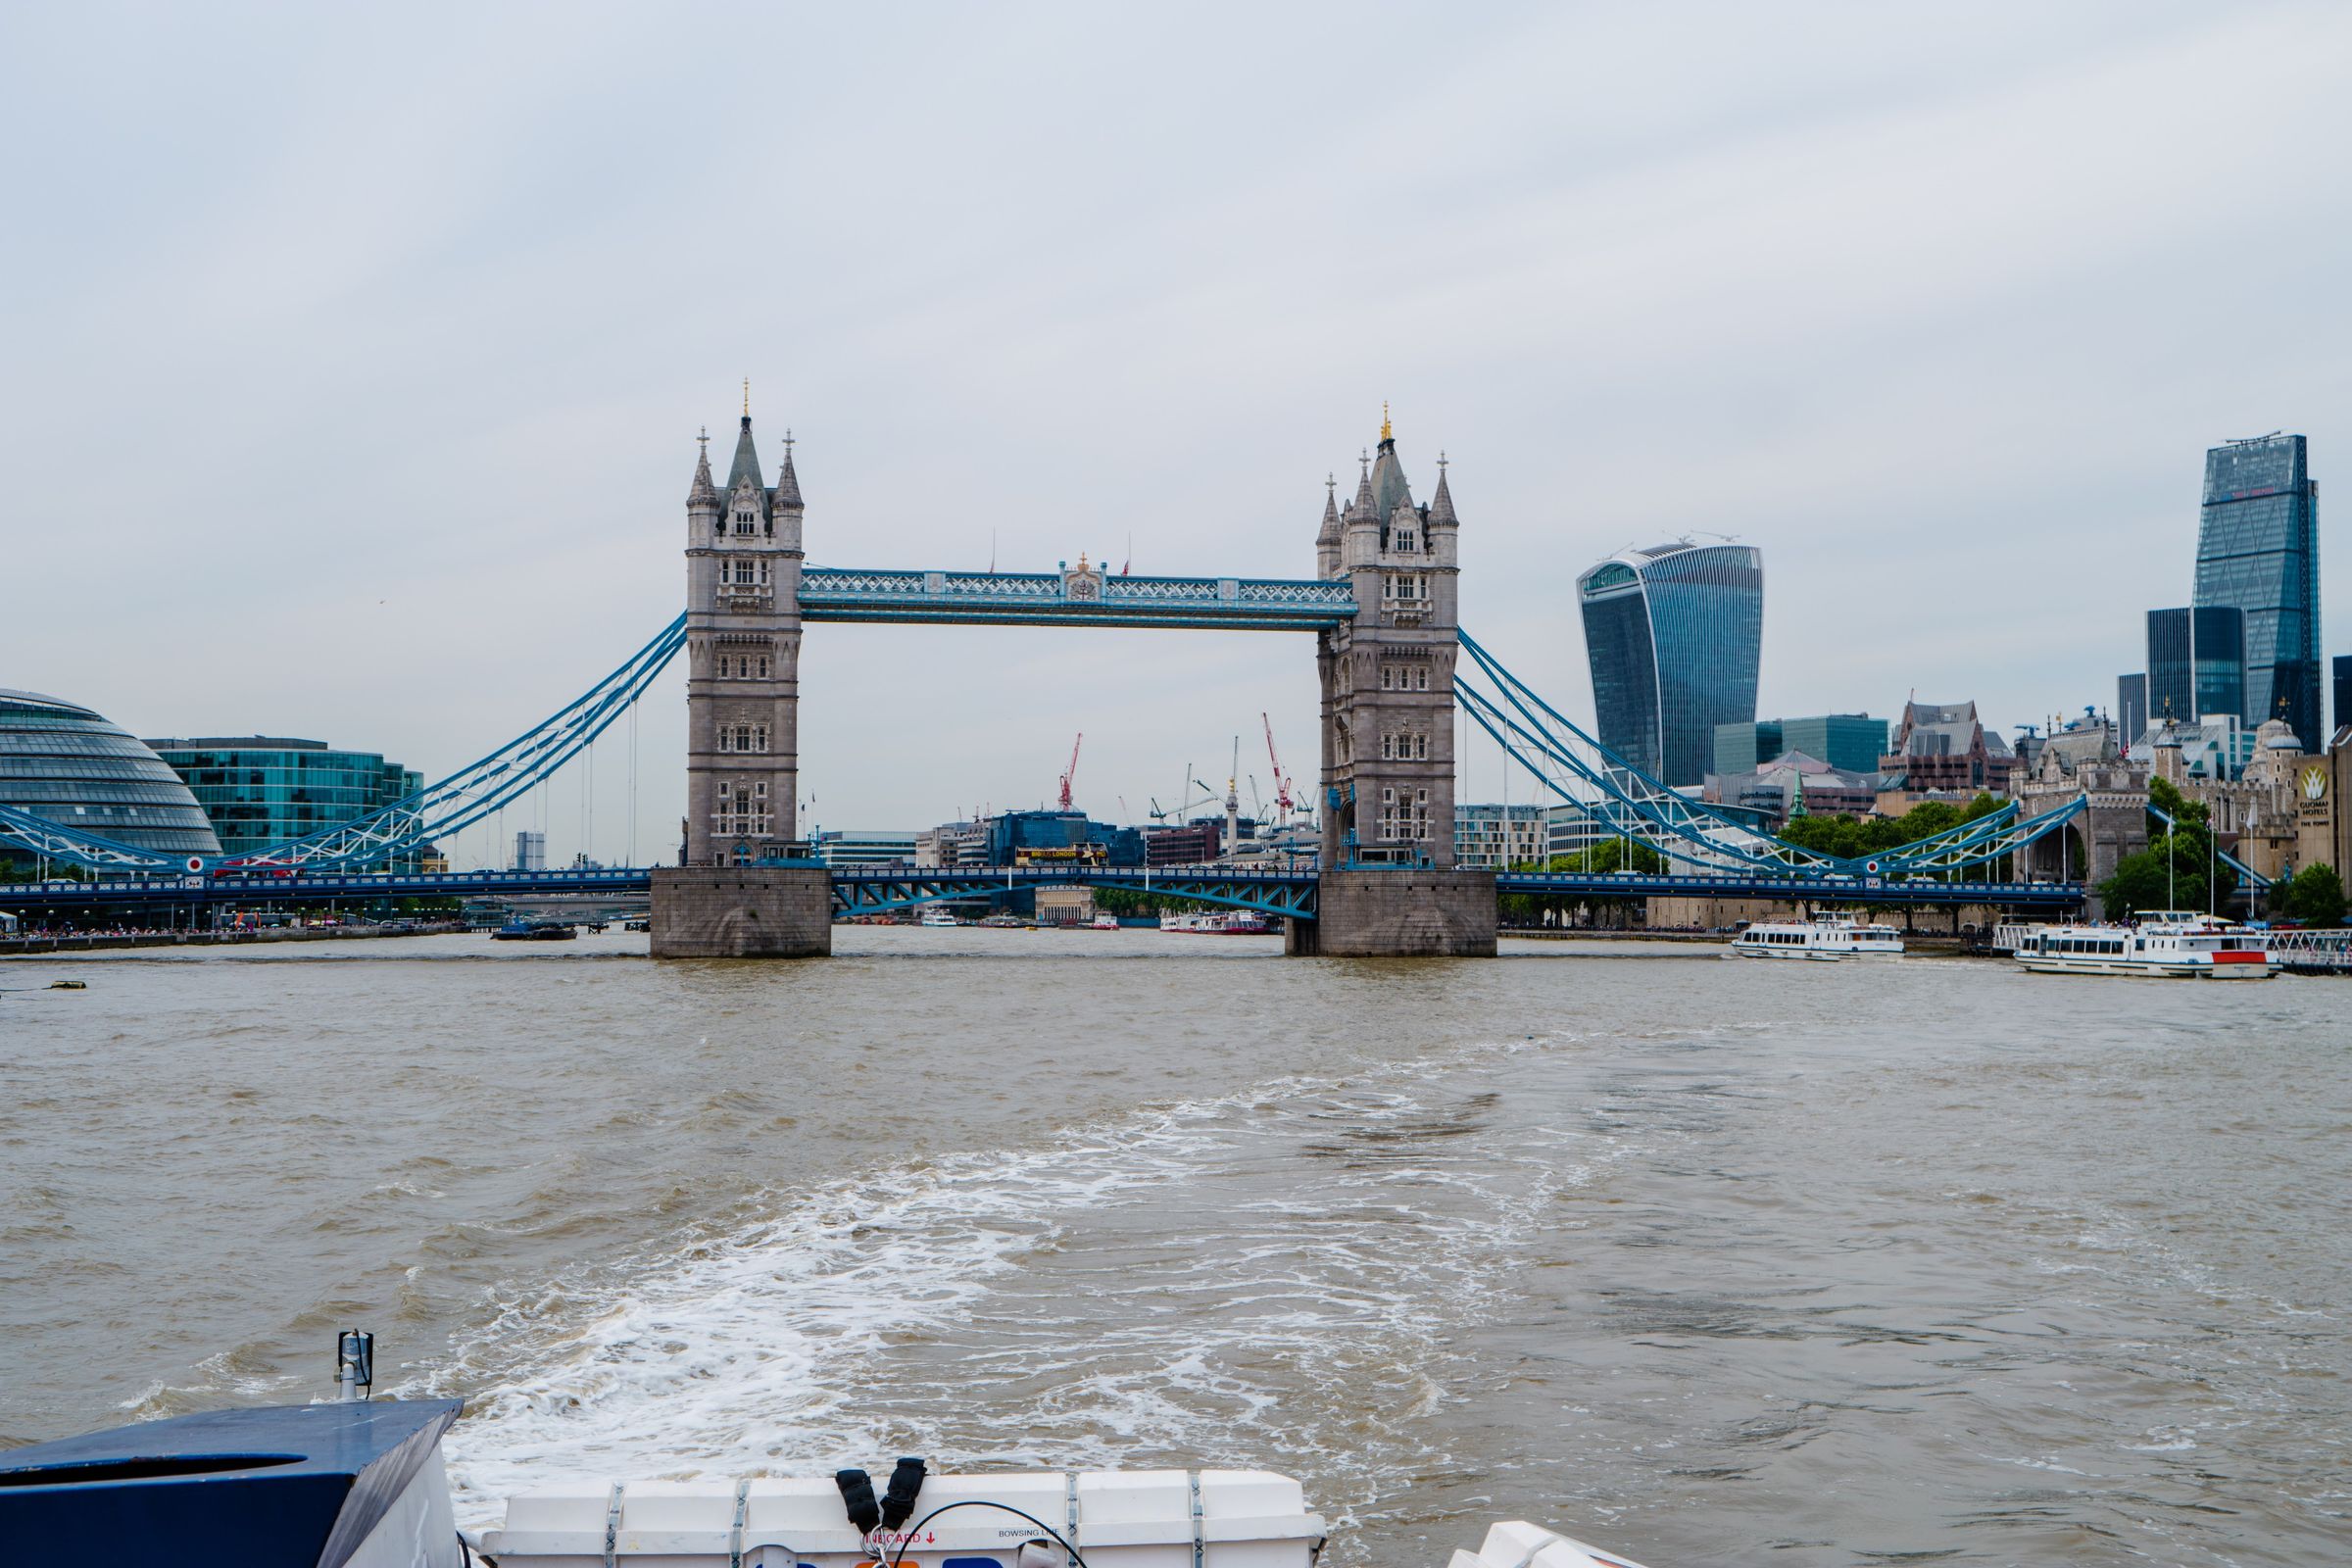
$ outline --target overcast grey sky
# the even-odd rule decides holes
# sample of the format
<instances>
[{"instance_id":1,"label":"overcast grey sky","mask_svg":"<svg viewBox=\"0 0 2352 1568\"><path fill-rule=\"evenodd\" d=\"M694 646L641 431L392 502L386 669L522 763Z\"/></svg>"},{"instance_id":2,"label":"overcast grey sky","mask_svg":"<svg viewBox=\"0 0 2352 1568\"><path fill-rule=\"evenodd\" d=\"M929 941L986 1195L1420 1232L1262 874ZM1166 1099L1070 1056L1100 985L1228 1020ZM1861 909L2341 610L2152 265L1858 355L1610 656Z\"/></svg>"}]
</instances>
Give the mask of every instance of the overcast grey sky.
<instances>
[{"instance_id":1,"label":"overcast grey sky","mask_svg":"<svg viewBox=\"0 0 2352 1568\"><path fill-rule=\"evenodd\" d=\"M553 710L652 634L682 604L683 503L699 425L726 435L747 374L766 462L795 428L812 561L881 566L1050 566L1082 552L1148 570L1309 575L1326 470L1348 475L1388 399L1418 496L1446 449L1462 524L1464 624L1580 717L1591 710L1571 579L1606 552L1697 530L1735 534L1765 552L1764 714L1975 698L2003 728L2097 703L2139 662L2140 612L2187 599L2203 448L2278 427L2309 434L2322 495L2328 654L2352 651L2352 579L2332 482L2352 470L2352 8L2134 4L2066 6L1280 7L11 8L0 24L0 681L84 701L143 734L309 734L446 772ZM1314 679L1304 637L824 626L804 659L803 781L823 826L905 827L1046 798L1082 728L1081 803L1110 817L1175 794L1188 761L1222 778L1234 734L1265 790L1259 710L1311 779ZM681 696L669 681L640 721L636 852L668 846L682 799ZM623 854L628 743L599 748L596 855ZM543 808L558 856L579 845L576 788ZM1494 754L1471 757L1468 799L1497 793Z\"/></svg>"}]
</instances>

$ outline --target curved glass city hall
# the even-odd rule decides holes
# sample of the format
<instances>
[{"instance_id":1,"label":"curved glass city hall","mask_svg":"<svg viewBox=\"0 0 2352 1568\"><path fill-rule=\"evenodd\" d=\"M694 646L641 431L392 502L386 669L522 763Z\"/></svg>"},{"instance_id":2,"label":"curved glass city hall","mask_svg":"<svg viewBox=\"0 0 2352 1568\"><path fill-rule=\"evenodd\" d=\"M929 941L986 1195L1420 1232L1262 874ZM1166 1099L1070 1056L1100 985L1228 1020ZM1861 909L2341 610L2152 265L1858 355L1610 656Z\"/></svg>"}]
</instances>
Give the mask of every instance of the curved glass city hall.
<instances>
[{"instance_id":1,"label":"curved glass city hall","mask_svg":"<svg viewBox=\"0 0 2352 1568\"><path fill-rule=\"evenodd\" d=\"M1578 583L1600 741L1627 761L1669 786L1700 785L1713 761L1715 725L1754 721L1761 640L1762 570L1760 553L1751 546L1675 544L1626 552L1586 571Z\"/></svg>"},{"instance_id":2,"label":"curved glass city hall","mask_svg":"<svg viewBox=\"0 0 2352 1568\"><path fill-rule=\"evenodd\" d=\"M91 710L59 699L23 691L0 690L0 803L68 827L140 849L174 855L219 855L220 847L202 808L176 773L144 743Z\"/></svg>"}]
</instances>

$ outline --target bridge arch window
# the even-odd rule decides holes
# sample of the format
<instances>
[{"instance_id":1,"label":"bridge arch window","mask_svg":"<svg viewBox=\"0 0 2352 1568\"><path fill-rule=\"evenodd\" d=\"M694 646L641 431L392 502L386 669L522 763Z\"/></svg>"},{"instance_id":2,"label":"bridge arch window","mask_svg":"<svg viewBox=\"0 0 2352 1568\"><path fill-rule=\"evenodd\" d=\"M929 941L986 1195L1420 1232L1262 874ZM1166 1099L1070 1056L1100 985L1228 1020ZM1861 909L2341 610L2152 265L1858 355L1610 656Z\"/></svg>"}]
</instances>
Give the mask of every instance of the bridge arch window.
<instances>
[{"instance_id":1,"label":"bridge arch window","mask_svg":"<svg viewBox=\"0 0 2352 1568\"><path fill-rule=\"evenodd\" d=\"M770 662L768 658L763 656L758 660L758 676L761 679L769 678Z\"/></svg>"},{"instance_id":2,"label":"bridge arch window","mask_svg":"<svg viewBox=\"0 0 2352 1568\"><path fill-rule=\"evenodd\" d=\"M1410 527L1398 529L1396 534L1395 548L1399 552L1408 553L1417 552L1419 548L1415 531Z\"/></svg>"}]
</instances>

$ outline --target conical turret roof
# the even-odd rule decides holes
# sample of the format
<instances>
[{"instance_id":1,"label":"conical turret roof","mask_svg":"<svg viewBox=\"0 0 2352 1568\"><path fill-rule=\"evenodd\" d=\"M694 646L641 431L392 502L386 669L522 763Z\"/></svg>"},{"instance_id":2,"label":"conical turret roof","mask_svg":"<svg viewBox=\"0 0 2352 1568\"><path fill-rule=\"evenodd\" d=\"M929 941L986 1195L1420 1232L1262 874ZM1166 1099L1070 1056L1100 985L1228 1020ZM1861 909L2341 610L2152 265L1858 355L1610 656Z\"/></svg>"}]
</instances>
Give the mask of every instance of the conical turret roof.
<instances>
[{"instance_id":1,"label":"conical turret roof","mask_svg":"<svg viewBox=\"0 0 2352 1568\"><path fill-rule=\"evenodd\" d=\"M764 491L764 486L753 437L751 416L747 414L741 417L739 434L730 470L727 488L730 493L748 481L753 487Z\"/></svg>"},{"instance_id":2,"label":"conical turret roof","mask_svg":"<svg viewBox=\"0 0 2352 1568\"><path fill-rule=\"evenodd\" d=\"M1440 477L1429 509L1428 519L1431 523L1457 523L1449 492L1446 461L1441 454L1440 465Z\"/></svg>"},{"instance_id":3,"label":"conical turret roof","mask_svg":"<svg viewBox=\"0 0 2352 1568\"><path fill-rule=\"evenodd\" d=\"M1317 539L1319 544L1330 544L1339 542L1341 531L1341 519L1336 501L1336 479L1327 475L1327 495L1326 506Z\"/></svg>"},{"instance_id":4,"label":"conical turret roof","mask_svg":"<svg viewBox=\"0 0 2352 1568\"><path fill-rule=\"evenodd\" d=\"M1377 519L1380 515L1377 510L1368 455L1362 461L1364 466L1359 476L1359 486L1348 512L1348 518L1353 519L1359 517Z\"/></svg>"},{"instance_id":5,"label":"conical turret roof","mask_svg":"<svg viewBox=\"0 0 2352 1568\"><path fill-rule=\"evenodd\" d=\"M1396 454L1394 437L1390 435L1381 441L1370 477L1374 514L1384 519L1393 515L1399 506L1412 507L1409 487Z\"/></svg>"},{"instance_id":6,"label":"conical turret roof","mask_svg":"<svg viewBox=\"0 0 2352 1568\"><path fill-rule=\"evenodd\" d=\"M804 507L793 459L793 440L788 429L785 441L786 456L772 497L774 507L800 509Z\"/></svg>"},{"instance_id":7,"label":"conical turret roof","mask_svg":"<svg viewBox=\"0 0 2352 1568\"><path fill-rule=\"evenodd\" d=\"M706 434L702 440L695 472L690 488L689 504L708 503L715 505L718 500L708 456L708 438Z\"/></svg>"}]
</instances>

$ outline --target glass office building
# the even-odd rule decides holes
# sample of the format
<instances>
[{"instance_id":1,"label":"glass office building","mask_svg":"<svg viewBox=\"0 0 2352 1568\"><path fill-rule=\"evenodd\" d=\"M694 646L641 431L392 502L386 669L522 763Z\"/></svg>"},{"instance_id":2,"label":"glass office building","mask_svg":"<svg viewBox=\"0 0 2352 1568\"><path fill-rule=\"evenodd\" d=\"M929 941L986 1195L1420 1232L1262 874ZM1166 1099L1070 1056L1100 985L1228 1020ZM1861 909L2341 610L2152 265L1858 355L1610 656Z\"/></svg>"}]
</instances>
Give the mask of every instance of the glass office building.
<instances>
[{"instance_id":1,"label":"glass office building","mask_svg":"<svg viewBox=\"0 0 2352 1568\"><path fill-rule=\"evenodd\" d=\"M203 809L179 777L145 744L88 708L30 692L0 689L0 804L95 836L168 856L217 855L220 848ZM19 867L34 858L25 853L0 850L0 858Z\"/></svg>"},{"instance_id":2,"label":"glass office building","mask_svg":"<svg viewBox=\"0 0 2352 1568\"><path fill-rule=\"evenodd\" d=\"M146 743L183 781L210 819L222 853L233 857L300 839L375 812L422 789L422 775L375 754L339 750L316 740L257 736L232 738L164 739ZM369 869L416 871L419 849Z\"/></svg>"},{"instance_id":3,"label":"glass office building","mask_svg":"<svg viewBox=\"0 0 2352 1568\"><path fill-rule=\"evenodd\" d=\"M2244 652L2244 613L2233 607L2212 606L2150 611L2146 616L2147 695L2149 722L2192 722L2208 714L2230 714L2247 718L2247 673Z\"/></svg>"},{"instance_id":4,"label":"glass office building","mask_svg":"<svg viewBox=\"0 0 2352 1568\"><path fill-rule=\"evenodd\" d=\"M1713 773L1722 776L1751 772L1788 752L1801 753L1846 772L1874 772L1888 744L1889 722L1858 713L1819 715L1720 725L1715 730Z\"/></svg>"},{"instance_id":5,"label":"glass office building","mask_svg":"<svg viewBox=\"0 0 2352 1568\"><path fill-rule=\"evenodd\" d=\"M2226 444L2208 451L2193 600L2197 607L2231 607L2243 612L2243 705L2233 710L2253 728L2274 717L2284 718L2307 749L2322 744L2321 631L2316 488L2309 476L2304 436L2273 435ZM2151 701L2157 696L2151 667Z\"/></svg>"},{"instance_id":6,"label":"glass office building","mask_svg":"<svg viewBox=\"0 0 2352 1568\"><path fill-rule=\"evenodd\" d=\"M1600 740L1611 752L1652 777L1671 786L1700 785L1712 765L1717 725L1753 723L1760 658L1762 583L1760 552L1749 546L1676 543L1623 553L1589 569L1577 580Z\"/></svg>"},{"instance_id":7,"label":"glass office building","mask_svg":"<svg viewBox=\"0 0 2352 1568\"><path fill-rule=\"evenodd\" d=\"M2117 713L2122 744L2127 748L2144 734L2148 722L2148 704L2149 678L2145 672L2119 676Z\"/></svg>"},{"instance_id":8,"label":"glass office building","mask_svg":"<svg viewBox=\"0 0 2352 1568\"><path fill-rule=\"evenodd\" d=\"M2339 728L2352 724L2352 655L2337 655L2332 662L2332 679L2333 724ZM2318 743L2308 743L2308 749L2316 752L2320 749Z\"/></svg>"}]
</instances>

